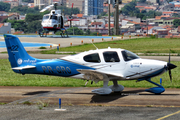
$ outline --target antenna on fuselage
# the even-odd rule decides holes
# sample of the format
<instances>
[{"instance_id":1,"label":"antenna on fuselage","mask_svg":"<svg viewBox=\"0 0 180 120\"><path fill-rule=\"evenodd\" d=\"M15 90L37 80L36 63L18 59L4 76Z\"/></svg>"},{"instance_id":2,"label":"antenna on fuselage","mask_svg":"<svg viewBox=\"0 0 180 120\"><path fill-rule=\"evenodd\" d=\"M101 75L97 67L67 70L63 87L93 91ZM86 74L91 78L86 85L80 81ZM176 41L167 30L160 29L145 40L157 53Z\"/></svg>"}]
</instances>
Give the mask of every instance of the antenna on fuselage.
<instances>
[{"instance_id":1,"label":"antenna on fuselage","mask_svg":"<svg viewBox=\"0 0 180 120\"><path fill-rule=\"evenodd\" d=\"M93 42L89 40L93 45L96 49L98 49L93 43Z\"/></svg>"}]
</instances>

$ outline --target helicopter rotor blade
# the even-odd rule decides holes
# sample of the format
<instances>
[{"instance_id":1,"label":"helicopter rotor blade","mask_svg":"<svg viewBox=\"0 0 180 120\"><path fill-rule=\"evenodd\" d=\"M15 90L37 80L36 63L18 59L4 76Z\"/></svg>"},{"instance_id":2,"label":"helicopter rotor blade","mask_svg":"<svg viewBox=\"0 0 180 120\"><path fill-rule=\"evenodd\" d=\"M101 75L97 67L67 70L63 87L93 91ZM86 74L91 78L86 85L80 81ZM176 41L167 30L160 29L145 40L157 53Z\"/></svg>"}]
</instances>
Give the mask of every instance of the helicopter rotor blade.
<instances>
[{"instance_id":1,"label":"helicopter rotor blade","mask_svg":"<svg viewBox=\"0 0 180 120\"><path fill-rule=\"evenodd\" d=\"M50 5L46 7L39 12L43 12L49 9L51 9L55 6L54 5Z\"/></svg>"}]
</instances>

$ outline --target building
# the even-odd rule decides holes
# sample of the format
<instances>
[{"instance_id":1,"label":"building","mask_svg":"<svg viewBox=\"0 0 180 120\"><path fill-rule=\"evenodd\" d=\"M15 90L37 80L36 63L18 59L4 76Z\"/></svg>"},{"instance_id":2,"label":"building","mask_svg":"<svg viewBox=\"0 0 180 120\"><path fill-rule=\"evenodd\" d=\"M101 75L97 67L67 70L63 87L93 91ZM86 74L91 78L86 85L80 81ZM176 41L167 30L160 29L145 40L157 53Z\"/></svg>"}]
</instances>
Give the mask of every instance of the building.
<instances>
[{"instance_id":1,"label":"building","mask_svg":"<svg viewBox=\"0 0 180 120\"><path fill-rule=\"evenodd\" d=\"M21 16L17 13L10 13L8 16L8 20L19 20L19 16Z\"/></svg>"},{"instance_id":2,"label":"building","mask_svg":"<svg viewBox=\"0 0 180 120\"><path fill-rule=\"evenodd\" d=\"M42 9L42 6L47 6L52 4L53 2L53 0L34 0L34 6L39 6L39 9Z\"/></svg>"},{"instance_id":3,"label":"building","mask_svg":"<svg viewBox=\"0 0 180 120\"><path fill-rule=\"evenodd\" d=\"M78 8L82 13L83 9L84 4L83 6L84 2L83 1L85 0L66 0L66 7L71 8L72 6L72 2L74 5L73 6L74 8Z\"/></svg>"},{"instance_id":4,"label":"building","mask_svg":"<svg viewBox=\"0 0 180 120\"><path fill-rule=\"evenodd\" d=\"M8 18L8 13L4 11L0 11L0 22L3 22L3 20Z\"/></svg>"},{"instance_id":5,"label":"building","mask_svg":"<svg viewBox=\"0 0 180 120\"><path fill-rule=\"evenodd\" d=\"M174 19L180 19L178 18L168 18L164 19L158 19L154 20L154 23L159 26L165 25L169 25L172 26L173 24Z\"/></svg>"},{"instance_id":6,"label":"building","mask_svg":"<svg viewBox=\"0 0 180 120\"><path fill-rule=\"evenodd\" d=\"M0 23L0 33L3 34L8 34L6 33L11 34L11 23Z\"/></svg>"},{"instance_id":7,"label":"building","mask_svg":"<svg viewBox=\"0 0 180 120\"><path fill-rule=\"evenodd\" d=\"M89 15L98 15L102 13L103 11L103 4L104 0L85 0L84 3L84 15L88 16Z\"/></svg>"},{"instance_id":8,"label":"building","mask_svg":"<svg viewBox=\"0 0 180 120\"><path fill-rule=\"evenodd\" d=\"M17 1L12 1L10 2L11 6L11 10L13 7L19 6L19 2Z\"/></svg>"},{"instance_id":9,"label":"building","mask_svg":"<svg viewBox=\"0 0 180 120\"><path fill-rule=\"evenodd\" d=\"M157 3L157 0L146 0L146 2L155 3L153 4Z\"/></svg>"}]
</instances>

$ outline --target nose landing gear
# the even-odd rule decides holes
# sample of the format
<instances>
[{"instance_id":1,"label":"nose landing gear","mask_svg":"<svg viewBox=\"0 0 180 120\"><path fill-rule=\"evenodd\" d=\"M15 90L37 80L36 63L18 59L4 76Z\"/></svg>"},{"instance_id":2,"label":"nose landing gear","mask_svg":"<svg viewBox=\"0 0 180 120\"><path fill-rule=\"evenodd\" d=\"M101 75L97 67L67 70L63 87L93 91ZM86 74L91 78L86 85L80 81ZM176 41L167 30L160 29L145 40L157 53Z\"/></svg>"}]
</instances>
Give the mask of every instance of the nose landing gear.
<instances>
[{"instance_id":1,"label":"nose landing gear","mask_svg":"<svg viewBox=\"0 0 180 120\"><path fill-rule=\"evenodd\" d=\"M158 86L159 87L155 87L147 89L145 91L153 93L158 95L164 92L165 90L163 86L161 85L162 83L162 79L160 79L160 84L158 84L154 82L149 79L147 80L145 80L153 84Z\"/></svg>"}]
</instances>

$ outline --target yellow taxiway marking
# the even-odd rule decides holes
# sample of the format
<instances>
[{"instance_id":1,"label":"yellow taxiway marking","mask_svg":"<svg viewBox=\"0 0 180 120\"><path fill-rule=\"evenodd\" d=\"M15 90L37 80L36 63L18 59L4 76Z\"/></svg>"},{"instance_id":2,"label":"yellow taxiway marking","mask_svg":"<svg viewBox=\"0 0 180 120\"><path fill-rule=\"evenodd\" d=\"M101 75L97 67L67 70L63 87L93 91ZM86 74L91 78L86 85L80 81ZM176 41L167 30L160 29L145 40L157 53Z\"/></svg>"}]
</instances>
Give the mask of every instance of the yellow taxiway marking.
<instances>
[{"instance_id":1,"label":"yellow taxiway marking","mask_svg":"<svg viewBox=\"0 0 180 120\"><path fill-rule=\"evenodd\" d=\"M155 120L162 120L166 118L174 115L180 113L180 111L177 111L177 112L170 114L160 118L159 118Z\"/></svg>"}]
</instances>

